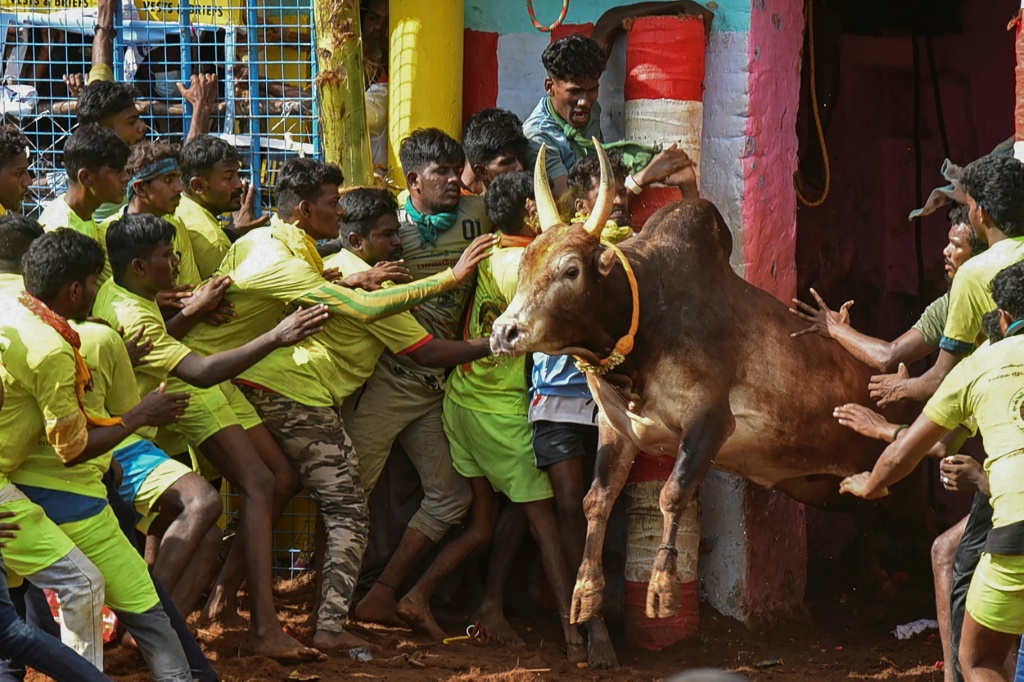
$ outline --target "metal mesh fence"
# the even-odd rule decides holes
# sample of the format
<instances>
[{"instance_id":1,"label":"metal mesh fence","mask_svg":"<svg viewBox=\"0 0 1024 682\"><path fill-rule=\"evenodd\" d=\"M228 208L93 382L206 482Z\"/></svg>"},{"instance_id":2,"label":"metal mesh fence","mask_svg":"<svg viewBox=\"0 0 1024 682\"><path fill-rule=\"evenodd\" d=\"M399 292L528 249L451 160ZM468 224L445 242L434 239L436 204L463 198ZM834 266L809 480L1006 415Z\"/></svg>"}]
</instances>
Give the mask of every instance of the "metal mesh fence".
<instances>
[{"instance_id":1,"label":"metal mesh fence","mask_svg":"<svg viewBox=\"0 0 1024 682\"><path fill-rule=\"evenodd\" d=\"M317 74L311 0L259 0L253 5L240 0L134 0L116 8L113 71L116 80L133 84L137 93L137 105L150 129L149 137L183 144L191 123L191 108L179 90L195 74L216 74L218 81L218 107L208 131L233 143L243 158L243 170L257 188L257 210L270 208L277 169L296 154L320 158L315 78ZM90 71L97 0L0 0L0 50L4 61L0 108L6 121L20 127L35 148L33 193L23 210L31 216L67 189L61 150L75 126L76 91L67 81ZM308 565L313 544L315 506L304 493L289 505L274 532L275 570L280 577L292 577ZM225 525L231 527L239 498L224 483Z\"/></svg>"},{"instance_id":2,"label":"metal mesh fence","mask_svg":"<svg viewBox=\"0 0 1024 682\"><path fill-rule=\"evenodd\" d=\"M193 74L208 73L218 76L218 108L209 131L231 142L241 153L262 207L269 206L277 169L292 155L320 156L315 81L317 71L311 0L261 0L253 5L233 0L177 1L138 0L120 5L115 13L114 78L135 85L138 106L150 128L150 136L174 143L183 143L191 121L191 108L179 91L179 83L187 84ZM62 166L62 149L75 124L73 91L66 78L89 72L96 15L96 0L0 0L0 22L4 63L1 109L7 121L20 126L36 149L34 197L24 207L29 215L64 191L66 182Z\"/></svg>"}]
</instances>

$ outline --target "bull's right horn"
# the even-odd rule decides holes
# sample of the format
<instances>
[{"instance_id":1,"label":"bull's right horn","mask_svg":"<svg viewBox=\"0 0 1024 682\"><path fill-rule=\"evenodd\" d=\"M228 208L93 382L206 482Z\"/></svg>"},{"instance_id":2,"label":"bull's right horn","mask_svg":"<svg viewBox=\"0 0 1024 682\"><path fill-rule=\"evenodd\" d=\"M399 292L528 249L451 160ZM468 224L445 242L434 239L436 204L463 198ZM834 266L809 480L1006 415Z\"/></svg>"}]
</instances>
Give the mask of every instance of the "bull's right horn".
<instances>
[{"instance_id":1,"label":"bull's right horn","mask_svg":"<svg viewBox=\"0 0 1024 682\"><path fill-rule=\"evenodd\" d=\"M550 187L546 167L546 145L542 143L537 157L534 175L534 184L535 200L539 222L539 228L541 232L548 229L563 224Z\"/></svg>"},{"instance_id":2,"label":"bull's right horn","mask_svg":"<svg viewBox=\"0 0 1024 682\"><path fill-rule=\"evenodd\" d=\"M612 211L615 194L614 179L609 158L598 139L593 138L594 147L599 159L600 167L600 183L598 196L584 227L588 232L595 236L600 237Z\"/></svg>"}]
</instances>

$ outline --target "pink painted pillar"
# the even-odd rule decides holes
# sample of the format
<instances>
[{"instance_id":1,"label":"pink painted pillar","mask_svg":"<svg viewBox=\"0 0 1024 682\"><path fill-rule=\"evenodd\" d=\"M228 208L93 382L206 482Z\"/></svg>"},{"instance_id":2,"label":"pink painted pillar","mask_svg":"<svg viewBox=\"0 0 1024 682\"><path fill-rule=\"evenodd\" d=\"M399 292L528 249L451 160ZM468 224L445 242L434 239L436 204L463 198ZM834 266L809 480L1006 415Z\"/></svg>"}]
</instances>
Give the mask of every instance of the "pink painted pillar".
<instances>
[{"instance_id":1,"label":"pink painted pillar","mask_svg":"<svg viewBox=\"0 0 1024 682\"><path fill-rule=\"evenodd\" d=\"M787 302L796 295L796 270L795 261L797 200L792 180L797 168L796 116L799 107L801 55L805 25L803 0L753 0L750 39L749 112L743 168L744 181L742 223L746 280ZM806 525L804 507L778 492L746 484L744 513L747 533L744 610L750 619L799 606L803 598L807 576Z\"/></svg>"}]
</instances>

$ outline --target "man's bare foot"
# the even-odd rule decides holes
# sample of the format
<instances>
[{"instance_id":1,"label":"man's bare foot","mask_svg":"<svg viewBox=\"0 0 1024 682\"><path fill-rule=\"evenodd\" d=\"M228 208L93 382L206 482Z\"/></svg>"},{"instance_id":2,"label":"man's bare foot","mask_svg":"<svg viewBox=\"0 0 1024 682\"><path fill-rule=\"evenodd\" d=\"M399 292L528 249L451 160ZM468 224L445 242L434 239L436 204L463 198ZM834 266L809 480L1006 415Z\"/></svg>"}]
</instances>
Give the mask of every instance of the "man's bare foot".
<instances>
[{"instance_id":1,"label":"man's bare foot","mask_svg":"<svg viewBox=\"0 0 1024 682\"><path fill-rule=\"evenodd\" d=\"M595 669L613 669L618 668L617 657L606 626L602 618L599 616L591 619L587 624L588 634L588 649L587 662L589 667Z\"/></svg>"},{"instance_id":2,"label":"man's bare foot","mask_svg":"<svg viewBox=\"0 0 1024 682\"><path fill-rule=\"evenodd\" d=\"M571 663L582 663L588 661L588 651L579 628L575 625L569 623L567 616L562 619L566 650L566 658Z\"/></svg>"},{"instance_id":3,"label":"man's bare foot","mask_svg":"<svg viewBox=\"0 0 1024 682\"><path fill-rule=\"evenodd\" d=\"M317 649L326 651L331 650L346 650L363 646L371 646L367 641L350 633L344 631L340 632L334 632L322 630L318 630L313 637L312 643Z\"/></svg>"},{"instance_id":4,"label":"man's bare foot","mask_svg":"<svg viewBox=\"0 0 1024 682\"><path fill-rule=\"evenodd\" d=\"M848 403L835 408L833 415L841 425L845 426L864 436L878 440L889 441L898 425L890 423L880 414L864 406L853 403Z\"/></svg>"},{"instance_id":5,"label":"man's bare foot","mask_svg":"<svg viewBox=\"0 0 1024 682\"><path fill-rule=\"evenodd\" d=\"M327 659L326 655L314 648L307 647L297 640L291 637L279 629L273 628L260 635L255 634L250 635L250 642L256 654L280 661L291 662L296 662Z\"/></svg>"},{"instance_id":6,"label":"man's bare foot","mask_svg":"<svg viewBox=\"0 0 1024 682\"><path fill-rule=\"evenodd\" d=\"M486 629L491 640L501 643L517 645L525 644L523 640L506 619L500 607L492 607L484 603L475 617Z\"/></svg>"},{"instance_id":7,"label":"man's bare foot","mask_svg":"<svg viewBox=\"0 0 1024 682\"><path fill-rule=\"evenodd\" d=\"M215 623L226 629L248 627L248 622L237 612L237 603L234 599L228 600L219 586L215 586L200 613L199 624L203 625Z\"/></svg>"},{"instance_id":8,"label":"man's bare foot","mask_svg":"<svg viewBox=\"0 0 1024 682\"><path fill-rule=\"evenodd\" d=\"M398 603L397 613L414 631L428 635L436 640L443 640L448 636L437 623L430 609L428 604L419 602L408 594Z\"/></svg>"},{"instance_id":9,"label":"man's bare foot","mask_svg":"<svg viewBox=\"0 0 1024 682\"><path fill-rule=\"evenodd\" d=\"M374 584L368 593L355 607L353 611L354 618L361 621L393 625L404 627L407 623L400 617L395 599L394 590L378 582Z\"/></svg>"}]
</instances>

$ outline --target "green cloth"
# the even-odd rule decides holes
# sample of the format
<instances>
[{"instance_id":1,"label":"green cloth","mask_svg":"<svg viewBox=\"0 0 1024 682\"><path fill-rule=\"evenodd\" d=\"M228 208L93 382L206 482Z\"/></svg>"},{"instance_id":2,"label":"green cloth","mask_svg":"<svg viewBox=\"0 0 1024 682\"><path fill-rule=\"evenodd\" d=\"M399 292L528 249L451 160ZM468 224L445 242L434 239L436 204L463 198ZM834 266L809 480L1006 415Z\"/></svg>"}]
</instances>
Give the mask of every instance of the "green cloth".
<instances>
[{"instance_id":1,"label":"green cloth","mask_svg":"<svg viewBox=\"0 0 1024 682\"><path fill-rule=\"evenodd\" d=\"M406 200L405 209L409 217L419 228L421 246L428 244L436 246L439 231L446 231L454 225L458 216L458 210L431 215L424 215L414 207L411 196Z\"/></svg>"},{"instance_id":2,"label":"green cloth","mask_svg":"<svg viewBox=\"0 0 1024 682\"><path fill-rule=\"evenodd\" d=\"M617 152L631 175L646 167L661 148L648 146L627 140L601 144L607 152ZM593 141L587 138L581 131L565 120L555 111L550 97L546 97L545 102L545 107L548 113L561 127L572 148L577 160L594 152L595 148Z\"/></svg>"},{"instance_id":3,"label":"green cloth","mask_svg":"<svg viewBox=\"0 0 1024 682\"><path fill-rule=\"evenodd\" d=\"M937 348L941 340L945 326L949 308L949 293L947 292L928 306L912 328L920 332L928 345Z\"/></svg>"}]
</instances>

